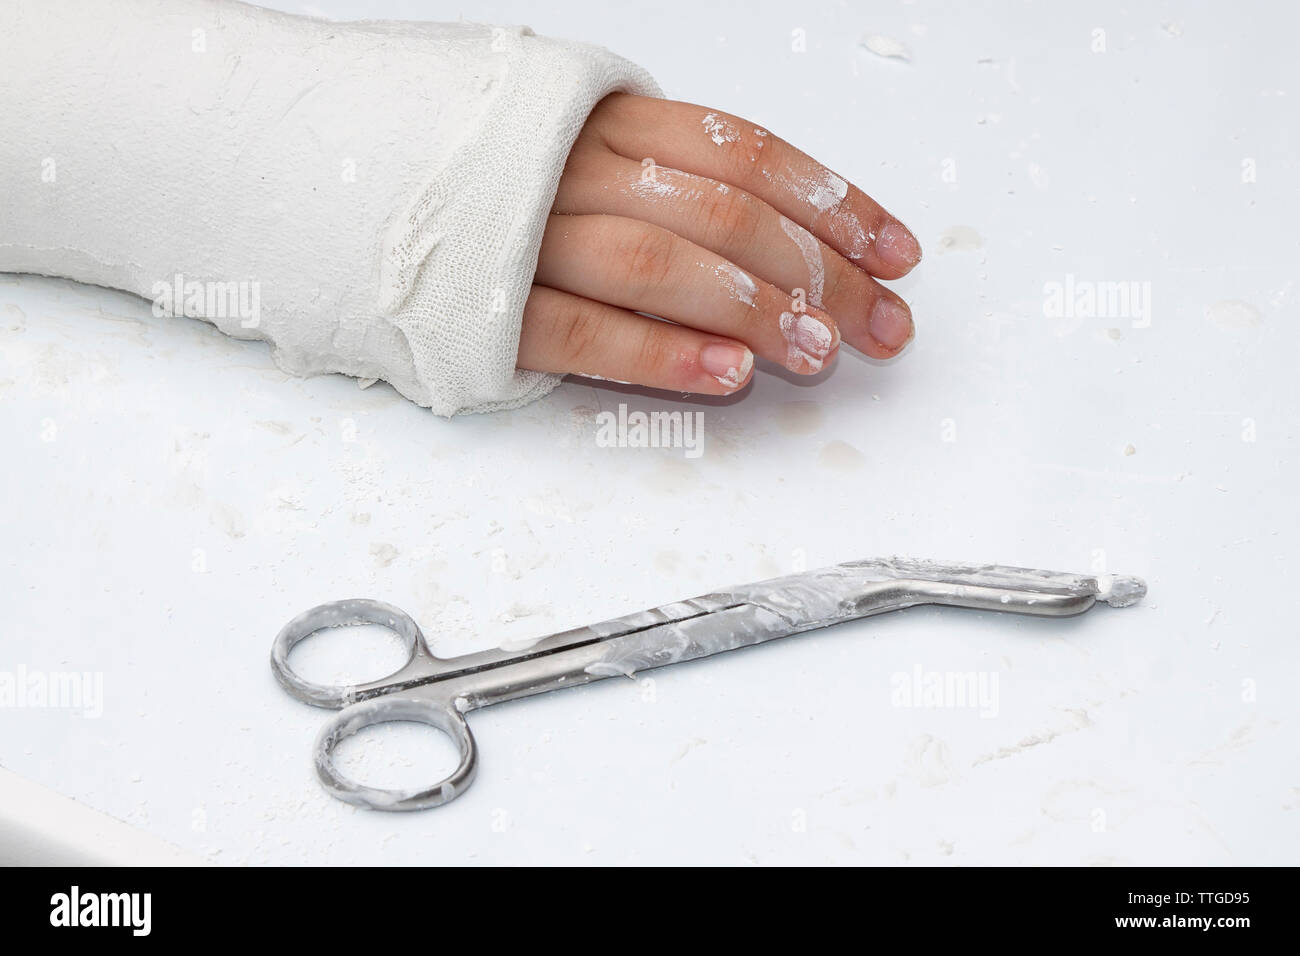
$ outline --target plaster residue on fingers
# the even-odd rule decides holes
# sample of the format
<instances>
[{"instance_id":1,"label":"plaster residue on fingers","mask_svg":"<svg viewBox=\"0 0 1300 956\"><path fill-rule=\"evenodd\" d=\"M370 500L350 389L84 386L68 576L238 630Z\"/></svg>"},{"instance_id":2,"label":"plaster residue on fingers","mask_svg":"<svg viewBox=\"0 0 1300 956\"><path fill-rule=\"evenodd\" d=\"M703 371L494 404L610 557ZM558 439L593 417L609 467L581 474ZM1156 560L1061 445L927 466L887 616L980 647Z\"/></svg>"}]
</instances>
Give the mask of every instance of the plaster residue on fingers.
<instances>
[{"instance_id":1,"label":"plaster residue on fingers","mask_svg":"<svg viewBox=\"0 0 1300 956\"><path fill-rule=\"evenodd\" d=\"M819 172L809 176L793 174L785 169L762 169L762 175L772 184L801 198L815 209L814 216L835 213L847 195L848 183L832 171L823 167L817 167Z\"/></svg>"},{"instance_id":2,"label":"plaster residue on fingers","mask_svg":"<svg viewBox=\"0 0 1300 956\"><path fill-rule=\"evenodd\" d=\"M821 298L824 286L824 266L818 240L810 233L782 215L780 219L781 228L795 243L803 256L808 272L807 301L815 307L820 308L822 304Z\"/></svg>"},{"instance_id":3,"label":"plaster residue on fingers","mask_svg":"<svg viewBox=\"0 0 1300 956\"><path fill-rule=\"evenodd\" d=\"M830 352L835 338L827 326L806 312L785 312L780 316L779 328L787 343L786 367L797 372L801 362L805 362L814 373L822 369L826 355Z\"/></svg>"},{"instance_id":4,"label":"plaster residue on fingers","mask_svg":"<svg viewBox=\"0 0 1300 956\"><path fill-rule=\"evenodd\" d=\"M823 169L821 176L809 179L806 192L806 200L821 213L833 212L847 196L848 183L828 169Z\"/></svg>"},{"instance_id":5,"label":"plaster residue on fingers","mask_svg":"<svg viewBox=\"0 0 1300 956\"><path fill-rule=\"evenodd\" d=\"M876 34L866 34L859 41L860 46L879 57L890 59L896 59L906 62L910 62L911 56L906 46L896 39L888 36Z\"/></svg>"},{"instance_id":6,"label":"plaster residue on fingers","mask_svg":"<svg viewBox=\"0 0 1300 956\"><path fill-rule=\"evenodd\" d=\"M744 349L744 357L740 366L729 368L726 374L713 376L723 387L731 389L738 388L749 376L753 368L754 362L753 353L748 349Z\"/></svg>"},{"instance_id":7,"label":"plaster residue on fingers","mask_svg":"<svg viewBox=\"0 0 1300 956\"><path fill-rule=\"evenodd\" d=\"M703 182L699 177L670 167L653 166L643 169L641 176L624 187L623 191L643 200L677 200L698 201L704 198Z\"/></svg>"},{"instance_id":8,"label":"plaster residue on fingers","mask_svg":"<svg viewBox=\"0 0 1300 956\"><path fill-rule=\"evenodd\" d=\"M843 205L848 193L848 183L832 171L822 168L820 175L802 181L796 185L785 184L808 202L816 211L813 218L815 223L823 216L829 216L829 230L835 241L851 260L861 260L876 237L874 232L864 226L855 214Z\"/></svg>"},{"instance_id":9,"label":"plaster residue on fingers","mask_svg":"<svg viewBox=\"0 0 1300 956\"><path fill-rule=\"evenodd\" d=\"M716 266L713 271L722 281L733 300L742 302L747 305L753 307L758 289L753 279L745 272L729 262L723 261Z\"/></svg>"},{"instance_id":10,"label":"plaster residue on fingers","mask_svg":"<svg viewBox=\"0 0 1300 956\"><path fill-rule=\"evenodd\" d=\"M783 170L762 169L762 175L772 184L804 200L812 209L812 220L816 222L829 215L829 231L840 249L852 260L857 261L863 258L876 237L873 231L865 227L855 214L844 205L849 184L835 173L823 167L817 167L820 171L812 176L797 176ZM783 228L790 232L783 221Z\"/></svg>"},{"instance_id":11,"label":"plaster residue on fingers","mask_svg":"<svg viewBox=\"0 0 1300 956\"><path fill-rule=\"evenodd\" d=\"M702 122L705 132L716 145L721 146L726 143L734 143L740 139L740 132L731 122L715 113L710 112L703 118Z\"/></svg>"},{"instance_id":12,"label":"plaster residue on fingers","mask_svg":"<svg viewBox=\"0 0 1300 956\"><path fill-rule=\"evenodd\" d=\"M830 233L836 242L849 259L856 262L862 259L870 246L877 239L874 231L864 227L856 215L841 207L830 221Z\"/></svg>"},{"instance_id":13,"label":"plaster residue on fingers","mask_svg":"<svg viewBox=\"0 0 1300 956\"><path fill-rule=\"evenodd\" d=\"M682 190L678 185L666 178L660 179L657 175L651 178L640 178L630 184L625 191L643 199L673 199L681 195Z\"/></svg>"},{"instance_id":14,"label":"plaster residue on fingers","mask_svg":"<svg viewBox=\"0 0 1300 956\"><path fill-rule=\"evenodd\" d=\"M983 242L981 235L972 227L960 225L954 225L945 230L940 237L938 244L938 254L954 251L959 252L972 251L982 248Z\"/></svg>"},{"instance_id":15,"label":"plaster residue on fingers","mask_svg":"<svg viewBox=\"0 0 1300 956\"><path fill-rule=\"evenodd\" d=\"M588 372L576 373L584 378L599 381L623 385L633 385L633 382L612 378Z\"/></svg>"}]
</instances>

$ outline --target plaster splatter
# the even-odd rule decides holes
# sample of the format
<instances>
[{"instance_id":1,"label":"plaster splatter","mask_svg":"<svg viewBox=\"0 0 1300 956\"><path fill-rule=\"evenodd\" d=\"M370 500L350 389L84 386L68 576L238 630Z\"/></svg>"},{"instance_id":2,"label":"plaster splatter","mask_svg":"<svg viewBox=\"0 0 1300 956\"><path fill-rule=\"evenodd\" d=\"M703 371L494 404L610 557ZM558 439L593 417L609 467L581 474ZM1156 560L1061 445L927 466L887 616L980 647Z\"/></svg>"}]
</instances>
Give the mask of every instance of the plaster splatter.
<instances>
[{"instance_id":1,"label":"plaster splatter","mask_svg":"<svg viewBox=\"0 0 1300 956\"><path fill-rule=\"evenodd\" d=\"M875 232L865 228L854 214L841 207L830 222L830 232L835 241L848 258L854 261L861 260L876 239Z\"/></svg>"},{"instance_id":2,"label":"plaster splatter","mask_svg":"<svg viewBox=\"0 0 1300 956\"><path fill-rule=\"evenodd\" d=\"M709 113L703 118L702 122L705 132L716 145L720 146L726 143L734 143L740 139L740 133L733 124L714 113Z\"/></svg>"},{"instance_id":3,"label":"plaster splatter","mask_svg":"<svg viewBox=\"0 0 1300 956\"><path fill-rule=\"evenodd\" d=\"M865 457L862 452L850 444L840 440L832 440L821 449L818 455L819 464L829 469L845 473L849 473L860 469L865 462Z\"/></svg>"},{"instance_id":4,"label":"plaster splatter","mask_svg":"<svg viewBox=\"0 0 1300 956\"><path fill-rule=\"evenodd\" d=\"M623 385L631 385L636 384L631 382L607 377L588 372L580 373L581 377L593 380Z\"/></svg>"},{"instance_id":5,"label":"plaster splatter","mask_svg":"<svg viewBox=\"0 0 1300 956\"><path fill-rule=\"evenodd\" d=\"M735 389L739 387L748 377L753 368L754 360L752 352L746 349L744 360L739 368L729 368L725 376L713 376L723 387Z\"/></svg>"},{"instance_id":6,"label":"plaster splatter","mask_svg":"<svg viewBox=\"0 0 1300 956\"><path fill-rule=\"evenodd\" d=\"M822 213L833 212L845 198L847 194L847 182L829 170L824 170L824 176L819 180L809 180L806 195L807 201Z\"/></svg>"},{"instance_id":7,"label":"plaster splatter","mask_svg":"<svg viewBox=\"0 0 1300 956\"><path fill-rule=\"evenodd\" d=\"M390 566L396 559L399 555L398 549L389 543L383 542L376 542L371 544L370 549L370 554L374 561L376 566L381 568Z\"/></svg>"},{"instance_id":8,"label":"plaster splatter","mask_svg":"<svg viewBox=\"0 0 1300 956\"><path fill-rule=\"evenodd\" d=\"M665 201L670 200L697 201L703 198L705 192L697 186L698 178L678 170L658 166L655 178L649 179L638 179L628 185L625 191L641 199Z\"/></svg>"},{"instance_id":9,"label":"plaster splatter","mask_svg":"<svg viewBox=\"0 0 1300 956\"><path fill-rule=\"evenodd\" d=\"M821 298L824 286L824 266L818 241L813 235L782 215L780 220L781 228L795 243L803 256L808 272L808 281L807 298L809 303L815 307L820 308L822 304Z\"/></svg>"},{"instance_id":10,"label":"plaster splatter","mask_svg":"<svg viewBox=\"0 0 1300 956\"><path fill-rule=\"evenodd\" d=\"M785 312L780 316L779 327L788 344L786 362L786 367L793 371L798 369L801 361L806 363L814 371L821 371L825 357L831 349L834 339L829 327L805 312Z\"/></svg>"},{"instance_id":11,"label":"plaster splatter","mask_svg":"<svg viewBox=\"0 0 1300 956\"><path fill-rule=\"evenodd\" d=\"M911 57L906 46L896 39L888 36L872 34L866 34L861 39L858 44L870 52L882 58L898 59L910 63Z\"/></svg>"},{"instance_id":12,"label":"plaster splatter","mask_svg":"<svg viewBox=\"0 0 1300 956\"><path fill-rule=\"evenodd\" d=\"M728 288L732 298L752 307L755 303L755 297L758 291L756 283L748 274L731 263L724 261L715 267L714 272Z\"/></svg>"}]
</instances>

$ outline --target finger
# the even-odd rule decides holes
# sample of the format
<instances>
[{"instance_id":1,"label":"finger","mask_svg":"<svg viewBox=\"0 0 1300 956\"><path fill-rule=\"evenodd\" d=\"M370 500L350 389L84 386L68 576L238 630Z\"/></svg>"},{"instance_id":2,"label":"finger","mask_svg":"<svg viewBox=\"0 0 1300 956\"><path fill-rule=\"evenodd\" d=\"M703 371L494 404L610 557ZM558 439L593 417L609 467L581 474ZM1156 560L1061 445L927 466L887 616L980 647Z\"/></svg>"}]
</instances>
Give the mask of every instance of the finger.
<instances>
[{"instance_id":1,"label":"finger","mask_svg":"<svg viewBox=\"0 0 1300 956\"><path fill-rule=\"evenodd\" d=\"M544 233L535 282L634 311L648 312L677 323L745 342L756 353L801 374L816 374L839 346L839 331L830 315L762 280L757 280L725 259L662 228L641 221L606 215L574 216L553 215Z\"/></svg>"},{"instance_id":2,"label":"finger","mask_svg":"<svg viewBox=\"0 0 1300 956\"><path fill-rule=\"evenodd\" d=\"M889 358L898 353L913 336L912 312L899 296L759 198L742 189L679 170L638 164L599 146L572 155L555 201L555 212L579 215L605 213L644 221L667 229L784 290L804 289L809 303L830 313L847 342L875 358Z\"/></svg>"},{"instance_id":3,"label":"finger","mask_svg":"<svg viewBox=\"0 0 1300 956\"><path fill-rule=\"evenodd\" d=\"M786 142L742 118L695 105L619 93L600 102L596 114L601 141L620 154L637 162L652 156L654 162L718 180L753 193L875 276L891 280L906 274L921 260L921 247L907 227L859 189Z\"/></svg>"},{"instance_id":4,"label":"finger","mask_svg":"<svg viewBox=\"0 0 1300 956\"><path fill-rule=\"evenodd\" d=\"M639 315L629 311L544 286L534 285L525 306L518 359L519 367L538 371L582 375L657 388L707 394L730 394L742 388L752 376L753 354L743 343Z\"/></svg>"}]
</instances>

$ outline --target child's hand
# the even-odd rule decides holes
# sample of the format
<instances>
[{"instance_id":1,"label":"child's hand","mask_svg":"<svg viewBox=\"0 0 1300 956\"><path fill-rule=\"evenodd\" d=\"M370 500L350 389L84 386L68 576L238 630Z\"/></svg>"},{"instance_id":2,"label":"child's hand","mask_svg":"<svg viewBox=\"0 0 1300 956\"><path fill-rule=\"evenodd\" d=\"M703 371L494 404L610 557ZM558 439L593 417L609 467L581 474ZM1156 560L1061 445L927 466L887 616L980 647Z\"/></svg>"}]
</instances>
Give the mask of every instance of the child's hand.
<instances>
[{"instance_id":1,"label":"child's hand","mask_svg":"<svg viewBox=\"0 0 1300 956\"><path fill-rule=\"evenodd\" d=\"M921 258L921 247L909 231L872 199L801 152L746 120L687 104L617 93L604 99L592 113L571 152L543 240L534 285L525 310L518 361L520 368L595 376L671 390L717 394L733 393L750 378L755 353L805 375L817 372L836 353L841 339L876 359L895 356L913 336L909 306L874 279L903 277ZM644 312L672 320L664 323L635 313Z\"/></svg>"}]
</instances>

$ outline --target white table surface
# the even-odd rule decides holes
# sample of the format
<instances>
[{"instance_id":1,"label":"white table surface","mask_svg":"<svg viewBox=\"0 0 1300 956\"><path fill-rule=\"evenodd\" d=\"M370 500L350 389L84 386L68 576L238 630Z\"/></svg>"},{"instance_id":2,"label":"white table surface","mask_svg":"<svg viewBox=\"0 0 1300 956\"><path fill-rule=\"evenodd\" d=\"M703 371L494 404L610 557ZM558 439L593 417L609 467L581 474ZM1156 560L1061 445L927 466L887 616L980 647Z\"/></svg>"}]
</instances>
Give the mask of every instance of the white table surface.
<instances>
[{"instance_id":1,"label":"white table surface","mask_svg":"<svg viewBox=\"0 0 1300 956\"><path fill-rule=\"evenodd\" d=\"M764 371L744 394L728 402L679 402L642 390L576 381L516 412L441 421L380 384L363 391L342 376L299 381L276 370L263 346L230 340L199 321L153 318L148 303L114 292L34 277L0 277L1 669L102 673L103 716L56 708L0 710L0 765L218 863L591 863L1252 864L1300 862L1300 703L1295 615L1298 209L1296 11L1279 4L1037 3L705 4L349 3L321 1L313 13L529 23L537 32L600 41L650 68L671 95L750 116L824 161L894 209L923 238L927 260L898 288L913 303L920 334L903 359L886 366L847 353L815 384ZM747 651L473 713L483 761L470 794L440 810L404 815L362 812L326 797L310 769L309 746L325 715L282 694L266 664L271 637L290 616L320 601L366 594L410 610L443 655L488 647L793 569L883 553L1142 575L1151 588L1143 605L1058 622L923 607ZM704 411L705 451L596 447L594 414L618 408ZM374 733L349 763L378 783L410 782L450 767L448 745L408 726ZM1075 279L1150 283L1151 318L1045 316L1044 286ZM916 670L997 678L996 709L898 707L896 684ZM866 32L901 40L912 61L885 60L855 45ZM356 634L362 655L394 657L382 635ZM790 51L793 29L806 30L807 53Z\"/></svg>"}]
</instances>

